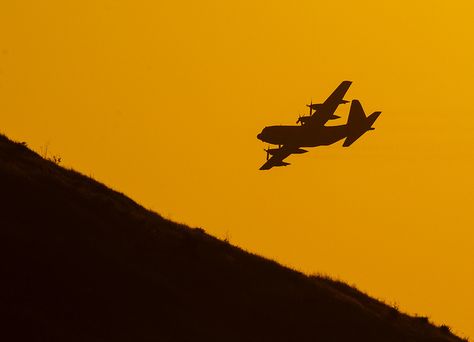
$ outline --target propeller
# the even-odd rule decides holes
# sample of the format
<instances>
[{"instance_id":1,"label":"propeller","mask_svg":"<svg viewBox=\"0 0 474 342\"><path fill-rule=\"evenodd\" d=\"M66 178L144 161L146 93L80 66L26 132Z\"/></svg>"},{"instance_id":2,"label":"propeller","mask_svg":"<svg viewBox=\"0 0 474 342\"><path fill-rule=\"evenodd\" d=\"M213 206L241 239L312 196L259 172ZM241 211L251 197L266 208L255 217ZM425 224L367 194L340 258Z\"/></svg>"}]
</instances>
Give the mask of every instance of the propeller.
<instances>
[{"instance_id":1,"label":"propeller","mask_svg":"<svg viewBox=\"0 0 474 342\"><path fill-rule=\"evenodd\" d=\"M305 105L308 107L309 107L309 116L312 116L313 105L312 100L312 98L310 104ZM297 123L297 124L301 122L302 126L304 123L301 119L302 117L300 114L296 123Z\"/></svg>"},{"instance_id":2,"label":"propeller","mask_svg":"<svg viewBox=\"0 0 474 342\"><path fill-rule=\"evenodd\" d=\"M269 158L269 151L270 147L268 145L267 149L264 149L264 150L266 153L266 159L268 162Z\"/></svg>"}]
</instances>

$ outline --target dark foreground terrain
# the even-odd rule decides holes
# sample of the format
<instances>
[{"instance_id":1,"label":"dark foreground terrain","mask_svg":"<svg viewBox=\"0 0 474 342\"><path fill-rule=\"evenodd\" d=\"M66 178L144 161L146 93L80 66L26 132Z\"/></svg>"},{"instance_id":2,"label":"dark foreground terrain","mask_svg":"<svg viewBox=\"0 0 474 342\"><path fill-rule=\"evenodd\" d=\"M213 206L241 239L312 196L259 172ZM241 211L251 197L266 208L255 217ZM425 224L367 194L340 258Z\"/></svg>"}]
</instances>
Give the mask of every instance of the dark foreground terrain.
<instances>
[{"instance_id":1,"label":"dark foreground terrain","mask_svg":"<svg viewBox=\"0 0 474 342\"><path fill-rule=\"evenodd\" d=\"M302 341L461 341L445 327L435 327L424 318L408 316L342 283L319 277L309 277L242 250L208 235L203 230L189 228L164 219L158 215L143 208L130 199L79 173L65 169L29 150L24 144L14 143L0 135L0 182L1 196L0 219L0 311L1 317L0 341Z\"/></svg>"}]
</instances>

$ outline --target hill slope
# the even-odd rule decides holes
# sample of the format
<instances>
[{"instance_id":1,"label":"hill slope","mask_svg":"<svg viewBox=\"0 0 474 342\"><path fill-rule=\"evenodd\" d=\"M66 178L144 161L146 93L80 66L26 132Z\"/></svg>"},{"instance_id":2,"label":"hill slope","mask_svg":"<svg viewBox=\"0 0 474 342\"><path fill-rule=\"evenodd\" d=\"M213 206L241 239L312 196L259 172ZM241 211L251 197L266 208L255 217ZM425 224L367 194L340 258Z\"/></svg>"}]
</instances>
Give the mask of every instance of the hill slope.
<instances>
[{"instance_id":1,"label":"hill slope","mask_svg":"<svg viewBox=\"0 0 474 342\"><path fill-rule=\"evenodd\" d=\"M341 283L318 277L309 277L257 256L250 254L206 234L200 229L193 229L171 222L143 208L128 198L81 174L62 168L31 151L26 147L0 136L0 180L1 196L0 235L1 266L0 312L8 324L0 333L4 341L303 341L460 341L457 337L420 319L407 316Z\"/></svg>"}]
</instances>

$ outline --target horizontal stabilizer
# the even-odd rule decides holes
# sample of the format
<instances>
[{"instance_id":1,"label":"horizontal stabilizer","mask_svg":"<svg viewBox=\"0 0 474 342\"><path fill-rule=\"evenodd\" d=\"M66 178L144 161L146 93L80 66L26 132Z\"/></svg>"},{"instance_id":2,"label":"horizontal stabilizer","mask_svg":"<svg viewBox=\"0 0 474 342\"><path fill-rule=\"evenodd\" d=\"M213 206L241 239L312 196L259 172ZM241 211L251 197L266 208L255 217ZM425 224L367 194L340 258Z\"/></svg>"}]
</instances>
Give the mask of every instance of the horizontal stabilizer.
<instances>
[{"instance_id":1,"label":"horizontal stabilizer","mask_svg":"<svg viewBox=\"0 0 474 342\"><path fill-rule=\"evenodd\" d=\"M298 154L306 153L309 151L299 148L296 149L291 151L291 153Z\"/></svg>"},{"instance_id":2,"label":"horizontal stabilizer","mask_svg":"<svg viewBox=\"0 0 474 342\"><path fill-rule=\"evenodd\" d=\"M345 140L343 144L343 147L348 147L354 142L367 131L362 131L354 135L348 136Z\"/></svg>"},{"instance_id":3,"label":"horizontal stabilizer","mask_svg":"<svg viewBox=\"0 0 474 342\"><path fill-rule=\"evenodd\" d=\"M381 113L382 112L378 111L371 114L367 119L367 123L369 127L369 130L373 130L374 128L371 127L373 123L374 123Z\"/></svg>"}]
</instances>

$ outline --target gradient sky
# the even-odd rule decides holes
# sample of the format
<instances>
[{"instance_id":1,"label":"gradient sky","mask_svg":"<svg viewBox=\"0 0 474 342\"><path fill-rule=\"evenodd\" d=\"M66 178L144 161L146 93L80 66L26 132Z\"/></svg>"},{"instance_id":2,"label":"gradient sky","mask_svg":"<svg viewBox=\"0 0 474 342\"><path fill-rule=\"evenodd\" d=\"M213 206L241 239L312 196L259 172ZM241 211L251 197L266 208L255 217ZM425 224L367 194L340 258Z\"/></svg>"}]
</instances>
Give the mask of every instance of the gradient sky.
<instances>
[{"instance_id":1,"label":"gradient sky","mask_svg":"<svg viewBox=\"0 0 474 342\"><path fill-rule=\"evenodd\" d=\"M474 218L474 103L472 93L474 74L473 1L327 1L259 1L45 0L1 1L0 6L0 131L14 139L27 142L34 150L62 156L63 165L74 168L109 185L168 218L204 229L213 235L307 273L325 273L345 281L408 312L429 316L436 324L446 323L463 336L474 337ZM264 144L255 138L265 125L295 123L298 115L307 113L306 103L323 101L342 80L354 81L346 99L359 98L367 112L383 111L374 128L348 149L341 147L342 142L287 159L293 165L264 172L257 170L265 160ZM345 123L350 105L344 105L336 112L343 117L334 123Z\"/></svg>"}]
</instances>

